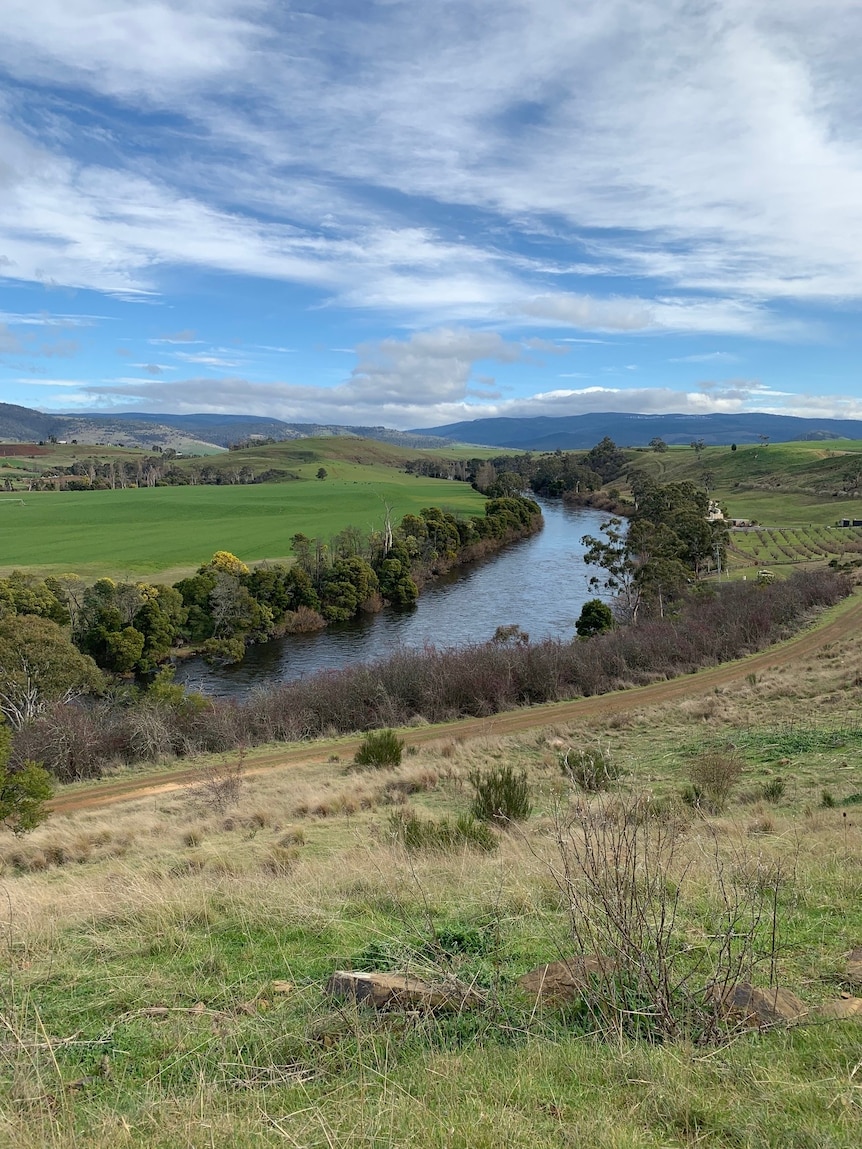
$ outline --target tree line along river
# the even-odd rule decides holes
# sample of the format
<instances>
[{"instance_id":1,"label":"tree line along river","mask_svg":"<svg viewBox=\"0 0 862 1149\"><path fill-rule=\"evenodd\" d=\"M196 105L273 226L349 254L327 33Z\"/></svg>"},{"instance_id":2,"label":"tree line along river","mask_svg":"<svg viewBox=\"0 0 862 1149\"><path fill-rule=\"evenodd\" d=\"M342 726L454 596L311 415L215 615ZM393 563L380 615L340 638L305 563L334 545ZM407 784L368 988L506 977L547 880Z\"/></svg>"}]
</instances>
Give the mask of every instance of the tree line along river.
<instances>
[{"instance_id":1,"label":"tree line along river","mask_svg":"<svg viewBox=\"0 0 862 1149\"><path fill-rule=\"evenodd\" d=\"M258 686L304 677L319 671L382 658L402 647L417 648L429 643L442 648L490 641L499 626L517 626L534 640L550 637L565 639L574 637L574 624L585 600L598 596L587 585L594 569L586 566L581 538L586 534L598 534L605 513L586 508L568 508L559 500L542 501L544 528L537 535L511 544L490 558L459 569L426 585L415 608L405 612L386 608L380 613L329 626L324 630L294 635L249 647L241 664L211 669L199 658L185 660L177 669L176 681L216 696L242 695Z\"/></svg>"}]
</instances>

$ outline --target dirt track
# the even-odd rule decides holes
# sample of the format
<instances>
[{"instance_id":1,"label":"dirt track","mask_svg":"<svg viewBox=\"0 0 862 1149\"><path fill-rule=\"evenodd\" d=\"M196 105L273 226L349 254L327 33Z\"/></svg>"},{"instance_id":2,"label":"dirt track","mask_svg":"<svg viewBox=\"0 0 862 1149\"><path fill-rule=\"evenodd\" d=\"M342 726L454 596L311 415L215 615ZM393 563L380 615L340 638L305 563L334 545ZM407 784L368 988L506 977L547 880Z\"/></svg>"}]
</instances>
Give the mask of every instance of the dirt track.
<instances>
[{"instance_id":1,"label":"dirt track","mask_svg":"<svg viewBox=\"0 0 862 1149\"><path fill-rule=\"evenodd\" d=\"M749 674L794 663L809 657L821 648L862 630L862 598L857 596L826 623L807 630L794 639L744 659L642 687L565 702L545 704L497 714L487 718L472 718L405 731L412 745L452 738L466 739L511 734L551 724L573 722L686 699L741 680ZM184 768L80 788L54 799L50 806L55 813L67 813L156 796L179 789L198 778L199 767ZM255 757L244 773L253 775L277 768L324 763L336 751L341 759L351 757L361 740L343 738L300 745Z\"/></svg>"}]
</instances>

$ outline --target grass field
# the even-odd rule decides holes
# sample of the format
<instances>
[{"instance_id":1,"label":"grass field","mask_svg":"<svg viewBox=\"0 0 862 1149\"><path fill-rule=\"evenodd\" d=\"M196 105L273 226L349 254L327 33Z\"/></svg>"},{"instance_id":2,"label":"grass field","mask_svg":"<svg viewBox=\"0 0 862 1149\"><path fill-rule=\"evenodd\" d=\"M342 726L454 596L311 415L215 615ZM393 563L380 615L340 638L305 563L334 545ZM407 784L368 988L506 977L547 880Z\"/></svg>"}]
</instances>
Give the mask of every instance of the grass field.
<instances>
[{"instance_id":1,"label":"grass field","mask_svg":"<svg viewBox=\"0 0 862 1149\"><path fill-rule=\"evenodd\" d=\"M74 571L85 576L155 574L174 580L208 560L217 549L227 549L248 561L280 558L290 554L290 539L296 532L327 539L349 524L365 530L381 528L388 502L395 518L433 504L464 514L482 514L484 500L468 484L412 477L388 466L335 461L328 479L245 486L202 486L82 492L0 493L0 567L5 573L16 567L47 573Z\"/></svg>"},{"instance_id":2,"label":"grass field","mask_svg":"<svg viewBox=\"0 0 862 1149\"><path fill-rule=\"evenodd\" d=\"M613 794L647 793L666 802L680 790L698 753L737 753L744 768L724 814L686 817L680 856L691 884L679 910L681 929L694 949L715 929L714 855L724 860L724 880L742 890L779 873L777 980L814 1008L849 988L844 955L862 942L861 765L862 650L853 636L805 660L675 703L572 726L548 726L523 735L460 742L443 733L392 770L351 773L335 751L328 763L248 777L235 804L223 809L192 788L111 809L59 816L26 840L0 839L4 894L0 1146L111 1149L122 1146L246 1149L255 1146L495 1149L502 1144L525 1149L856 1149L862 1129L859 1022L820 1021L789 1029L741 1034L720 1049L675 1041L656 1046L629 1036L606 1041L578 1008L539 1005L519 992L515 979L532 966L571 952L566 900L561 896L554 818L573 798L557 764L560 747L602 746L622 772ZM521 830L502 832L497 852L406 853L391 833L390 813L409 808L422 817L452 816L467 808L471 770L505 762L528 771L535 809ZM399 969L437 978L456 975L484 992L487 1004L473 1013L434 1016L339 1007L322 992L331 971L348 968Z\"/></svg>"},{"instance_id":3,"label":"grass field","mask_svg":"<svg viewBox=\"0 0 862 1149\"><path fill-rule=\"evenodd\" d=\"M732 517L753 519L768 526L830 526L843 517L862 517L862 498L847 496L847 474L858 467L862 475L862 441L832 440L824 442L777 443L767 447L746 445L732 451L729 446L706 447L699 454L689 447L675 447L661 453L641 451L631 453L632 465L663 482L687 480L703 487L708 476L711 495L726 506Z\"/></svg>"}]
</instances>

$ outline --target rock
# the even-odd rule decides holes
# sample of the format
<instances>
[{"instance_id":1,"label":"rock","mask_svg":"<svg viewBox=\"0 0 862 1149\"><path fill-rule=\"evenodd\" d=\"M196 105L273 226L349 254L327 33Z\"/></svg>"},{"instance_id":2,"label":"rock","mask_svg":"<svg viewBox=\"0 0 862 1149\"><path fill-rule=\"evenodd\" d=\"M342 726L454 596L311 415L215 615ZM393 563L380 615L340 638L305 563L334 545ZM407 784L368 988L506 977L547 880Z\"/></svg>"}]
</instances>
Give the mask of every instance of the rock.
<instances>
[{"instance_id":1,"label":"rock","mask_svg":"<svg viewBox=\"0 0 862 1149\"><path fill-rule=\"evenodd\" d=\"M808 1011L801 999L791 991L775 987L764 989L753 987L748 983L739 983L721 992L715 987L711 997L719 1000L727 1016L749 1026L764 1027L797 1023L803 1019Z\"/></svg>"},{"instance_id":2,"label":"rock","mask_svg":"<svg viewBox=\"0 0 862 1149\"><path fill-rule=\"evenodd\" d=\"M574 955L566 959L539 966L520 977L517 982L522 988L538 999L571 1000L581 995L590 982L608 978L616 972L616 963L610 958L587 955Z\"/></svg>"},{"instance_id":3,"label":"rock","mask_svg":"<svg viewBox=\"0 0 862 1149\"><path fill-rule=\"evenodd\" d=\"M834 1020L854 1020L862 1023L862 999L855 997L846 996L838 1000L827 1003L818 1009L818 1016L823 1019Z\"/></svg>"},{"instance_id":4,"label":"rock","mask_svg":"<svg viewBox=\"0 0 862 1149\"><path fill-rule=\"evenodd\" d=\"M482 1002L481 996L469 987L455 980L432 984L413 977L388 973L345 971L336 971L331 976L325 988L326 995L382 1009L405 1008L428 1011L445 1010L458 1011L475 1007Z\"/></svg>"},{"instance_id":5,"label":"rock","mask_svg":"<svg viewBox=\"0 0 862 1149\"><path fill-rule=\"evenodd\" d=\"M847 980L854 984L862 984L862 946L854 948L848 955L846 970Z\"/></svg>"}]
</instances>

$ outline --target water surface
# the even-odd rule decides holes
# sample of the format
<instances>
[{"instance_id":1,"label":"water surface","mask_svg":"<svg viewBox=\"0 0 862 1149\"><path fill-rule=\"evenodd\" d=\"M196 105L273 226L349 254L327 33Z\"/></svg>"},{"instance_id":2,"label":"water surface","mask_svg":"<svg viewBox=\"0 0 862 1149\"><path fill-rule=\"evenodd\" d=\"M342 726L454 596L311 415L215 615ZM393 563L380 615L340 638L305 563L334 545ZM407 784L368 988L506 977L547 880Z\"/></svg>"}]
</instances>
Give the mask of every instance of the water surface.
<instances>
[{"instance_id":1,"label":"water surface","mask_svg":"<svg viewBox=\"0 0 862 1149\"><path fill-rule=\"evenodd\" d=\"M179 666L176 679L212 695L241 695L256 686L294 679L319 671L384 657L401 647L420 647L429 642L440 648L488 641L500 626L517 625L534 640L550 637L568 639L574 636L574 624L585 601L596 596L587 583L594 570L583 562L582 535L598 534L604 513L586 508L569 509L558 501L542 502L545 527L536 536L511 544L492 557L459 569L424 587L416 608L406 611L387 610L309 634L295 635L250 647L242 664L210 670L200 659L190 659Z\"/></svg>"}]
</instances>

